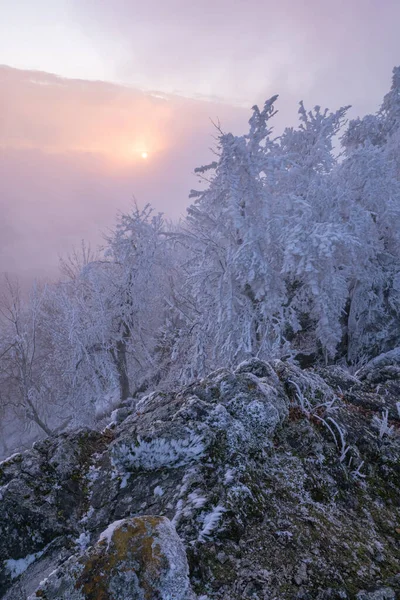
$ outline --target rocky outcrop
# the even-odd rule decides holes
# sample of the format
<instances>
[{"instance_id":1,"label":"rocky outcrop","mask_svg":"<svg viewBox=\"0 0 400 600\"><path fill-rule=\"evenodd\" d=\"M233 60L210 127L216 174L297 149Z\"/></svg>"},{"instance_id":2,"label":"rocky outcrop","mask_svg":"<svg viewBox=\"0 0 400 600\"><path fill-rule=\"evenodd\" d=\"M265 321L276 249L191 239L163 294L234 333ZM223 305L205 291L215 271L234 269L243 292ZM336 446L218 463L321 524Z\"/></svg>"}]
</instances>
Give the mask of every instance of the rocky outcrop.
<instances>
[{"instance_id":1,"label":"rocky outcrop","mask_svg":"<svg viewBox=\"0 0 400 600\"><path fill-rule=\"evenodd\" d=\"M350 599L367 600L396 598L400 591L400 441L399 429L400 375L396 358L388 356L353 375L335 366L312 372L283 362L247 361L233 371L221 370L176 393L154 393L114 413L113 422L102 432L83 430L48 439L27 452L15 455L0 465L0 592L5 599L41 598L86 599L155 598L177 600L196 597L223 600ZM104 532L114 522L111 538L106 542ZM187 578L184 548L189 566L191 590ZM119 591L126 584L126 596Z\"/></svg>"},{"instance_id":2,"label":"rocky outcrop","mask_svg":"<svg viewBox=\"0 0 400 600\"><path fill-rule=\"evenodd\" d=\"M80 556L73 556L52 573L28 599L33 600L40 598L44 600L87 600L136 599L151 600L155 599L194 600L190 587L186 554L182 543L170 521L166 517L144 516L114 522L100 535L99 541Z\"/></svg>"}]
</instances>

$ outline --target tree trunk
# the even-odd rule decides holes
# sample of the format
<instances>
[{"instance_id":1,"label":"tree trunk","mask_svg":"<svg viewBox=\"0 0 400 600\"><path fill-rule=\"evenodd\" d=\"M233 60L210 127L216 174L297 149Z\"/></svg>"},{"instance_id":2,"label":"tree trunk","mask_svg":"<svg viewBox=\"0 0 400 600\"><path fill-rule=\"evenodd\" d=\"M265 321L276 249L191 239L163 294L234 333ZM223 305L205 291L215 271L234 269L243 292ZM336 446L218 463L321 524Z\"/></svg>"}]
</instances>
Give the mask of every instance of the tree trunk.
<instances>
[{"instance_id":1,"label":"tree trunk","mask_svg":"<svg viewBox=\"0 0 400 600\"><path fill-rule=\"evenodd\" d=\"M125 400L130 396L129 381L127 371L126 348L125 342L121 340L117 342L116 366L117 366L119 380L120 396L121 401Z\"/></svg>"}]
</instances>

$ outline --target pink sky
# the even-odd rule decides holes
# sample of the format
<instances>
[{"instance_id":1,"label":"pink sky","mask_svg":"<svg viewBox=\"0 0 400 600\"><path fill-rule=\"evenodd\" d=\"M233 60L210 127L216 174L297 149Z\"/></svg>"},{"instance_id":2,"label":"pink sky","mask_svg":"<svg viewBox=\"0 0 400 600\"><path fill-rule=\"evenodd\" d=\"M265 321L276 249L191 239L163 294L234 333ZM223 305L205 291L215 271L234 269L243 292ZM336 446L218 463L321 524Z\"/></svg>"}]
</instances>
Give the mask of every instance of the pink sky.
<instances>
[{"instance_id":1,"label":"pink sky","mask_svg":"<svg viewBox=\"0 0 400 600\"><path fill-rule=\"evenodd\" d=\"M148 202L171 218L177 218L185 212L189 190L198 184L192 169L212 159L209 149L214 143L214 130L209 118L221 118L228 129L244 129L249 111L225 105L171 96L154 95L112 84L61 79L51 75L0 67L0 85L2 92L0 100L0 201L2 218L0 226L0 271L34 272L40 274L58 265L58 255L66 252L85 238L95 243L101 240L100 232L114 225L117 210L128 210L134 195L141 206ZM143 150L149 154L145 161L141 156Z\"/></svg>"},{"instance_id":2,"label":"pink sky","mask_svg":"<svg viewBox=\"0 0 400 600\"><path fill-rule=\"evenodd\" d=\"M0 271L13 271L25 276L54 272L59 257L84 238L96 243L101 239L100 231L112 226L117 210L127 210L134 194L141 205L148 202L175 219L186 210L189 189L197 186L192 168L210 160L213 130L210 119L220 118L225 130L244 133L251 106L279 92L277 128L296 122L297 102L303 99L308 107L318 104L335 109L344 104L353 104L352 115L375 111L389 87L392 67L400 62L400 2L396 0L279 0L204 0L195 3L182 0L48 0L4 0L0 4L0 65L0 98ZM143 151L150 153L147 161L140 158Z\"/></svg>"}]
</instances>

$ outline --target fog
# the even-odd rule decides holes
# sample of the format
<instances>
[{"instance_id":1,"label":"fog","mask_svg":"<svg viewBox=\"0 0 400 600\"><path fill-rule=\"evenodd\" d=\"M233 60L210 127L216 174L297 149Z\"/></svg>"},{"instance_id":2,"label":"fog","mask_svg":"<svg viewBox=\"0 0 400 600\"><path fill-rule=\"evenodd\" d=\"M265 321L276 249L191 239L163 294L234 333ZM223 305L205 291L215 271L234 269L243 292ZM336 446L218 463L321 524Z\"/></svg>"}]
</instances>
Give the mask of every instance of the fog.
<instances>
[{"instance_id":1,"label":"fog","mask_svg":"<svg viewBox=\"0 0 400 600\"><path fill-rule=\"evenodd\" d=\"M0 151L0 202L1 206L0 237L0 271L14 273L26 279L56 274L59 258L84 239L95 245L102 242L102 233L113 226L117 212L128 210L134 198L142 206L150 202L155 209L174 219L185 213L190 189L198 187L198 180L193 174L194 167L212 160L216 131L211 121L219 119L227 130L243 131L251 111L219 103L187 99L176 96L146 93L131 88L98 82L62 79L44 73L23 71L2 67L0 71L1 94ZM146 160L141 155L145 150L149 154Z\"/></svg>"}]
</instances>

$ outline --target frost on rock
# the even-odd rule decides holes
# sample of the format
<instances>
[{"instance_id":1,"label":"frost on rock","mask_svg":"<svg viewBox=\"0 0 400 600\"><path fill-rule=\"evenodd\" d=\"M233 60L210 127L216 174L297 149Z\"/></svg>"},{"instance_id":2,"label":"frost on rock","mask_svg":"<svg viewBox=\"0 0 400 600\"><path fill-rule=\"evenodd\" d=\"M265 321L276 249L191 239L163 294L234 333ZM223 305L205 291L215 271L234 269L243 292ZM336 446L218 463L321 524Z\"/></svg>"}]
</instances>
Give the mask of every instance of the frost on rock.
<instances>
[{"instance_id":1,"label":"frost on rock","mask_svg":"<svg viewBox=\"0 0 400 600\"><path fill-rule=\"evenodd\" d=\"M7 599L77 600L108 597L144 597L140 586L150 586L149 597L175 600L188 583L185 553L190 567L190 581L196 595L213 600L249 600L265 598L325 600L381 598L391 590L400 595L400 553L398 543L400 516L400 486L398 470L400 453L399 416L400 379L394 378L391 363L376 368L374 379L361 379L337 366L305 371L289 361L264 362L253 358L232 371L225 368L174 392L151 394L113 429L98 433L83 431L54 438L2 465L0 472L3 499L0 504L0 526L3 533L0 548L0 593ZM43 551L51 539L51 547L18 575L19 560Z\"/></svg>"},{"instance_id":2,"label":"frost on rock","mask_svg":"<svg viewBox=\"0 0 400 600\"><path fill-rule=\"evenodd\" d=\"M161 486L156 486L154 489L154 495L157 496L161 497L164 493L164 492Z\"/></svg>"},{"instance_id":3,"label":"frost on rock","mask_svg":"<svg viewBox=\"0 0 400 600\"><path fill-rule=\"evenodd\" d=\"M382 379L382 375L388 376L391 378L400 378L400 346L381 354L371 360L356 373L357 377L362 380L365 379L373 383Z\"/></svg>"},{"instance_id":4,"label":"frost on rock","mask_svg":"<svg viewBox=\"0 0 400 600\"><path fill-rule=\"evenodd\" d=\"M213 532L217 529L223 514L227 510L222 506L215 506L210 513L206 514L203 520L203 526L199 534L199 541L204 541L210 538Z\"/></svg>"},{"instance_id":5,"label":"frost on rock","mask_svg":"<svg viewBox=\"0 0 400 600\"><path fill-rule=\"evenodd\" d=\"M362 591L357 594L357 600L396 600L396 593L392 588L386 587L384 588L380 588L376 590L372 591Z\"/></svg>"},{"instance_id":6,"label":"frost on rock","mask_svg":"<svg viewBox=\"0 0 400 600\"><path fill-rule=\"evenodd\" d=\"M139 436L136 444L127 445L123 444L115 447L113 455L113 463L116 468L127 470L142 469L146 471L152 471L166 467L173 468L177 468L200 459L204 452L204 445L201 436L191 433L188 437L181 439L172 439L158 438L148 441L142 440Z\"/></svg>"},{"instance_id":7,"label":"frost on rock","mask_svg":"<svg viewBox=\"0 0 400 600\"><path fill-rule=\"evenodd\" d=\"M9 559L4 562L5 567L9 570L12 579L14 579L26 571L28 567L42 555L44 551L39 551L38 553L32 554L20 559L15 560L13 559Z\"/></svg>"},{"instance_id":8,"label":"frost on rock","mask_svg":"<svg viewBox=\"0 0 400 600\"><path fill-rule=\"evenodd\" d=\"M90 542L90 534L87 532L82 532L79 536L75 541L75 543L81 552L85 551L88 546Z\"/></svg>"}]
</instances>

